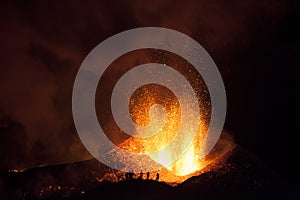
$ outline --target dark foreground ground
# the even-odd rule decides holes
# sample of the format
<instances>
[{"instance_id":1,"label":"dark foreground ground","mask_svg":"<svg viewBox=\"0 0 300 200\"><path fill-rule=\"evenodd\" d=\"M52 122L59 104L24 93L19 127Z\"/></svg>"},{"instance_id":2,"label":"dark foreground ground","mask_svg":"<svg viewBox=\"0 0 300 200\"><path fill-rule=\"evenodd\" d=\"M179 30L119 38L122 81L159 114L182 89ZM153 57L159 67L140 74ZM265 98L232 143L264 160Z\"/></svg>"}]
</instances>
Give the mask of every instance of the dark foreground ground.
<instances>
[{"instance_id":1,"label":"dark foreground ground","mask_svg":"<svg viewBox=\"0 0 300 200\"><path fill-rule=\"evenodd\" d=\"M96 177L101 177L111 170L94 160L56 166L51 166L32 169L17 173L13 172L6 173L2 173L2 194L1 199L47 199L51 200L58 199L109 199L300 199L300 188L295 185L289 183L277 173L267 167L253 156L252 154L240 147L236 147L231 153L224 164L214 171L212 171L190 178L180 185L173 187L165 183L152 180L138 180L122 181L117 183L107 182L97 182Z\"/></svg>"}]
</instances>

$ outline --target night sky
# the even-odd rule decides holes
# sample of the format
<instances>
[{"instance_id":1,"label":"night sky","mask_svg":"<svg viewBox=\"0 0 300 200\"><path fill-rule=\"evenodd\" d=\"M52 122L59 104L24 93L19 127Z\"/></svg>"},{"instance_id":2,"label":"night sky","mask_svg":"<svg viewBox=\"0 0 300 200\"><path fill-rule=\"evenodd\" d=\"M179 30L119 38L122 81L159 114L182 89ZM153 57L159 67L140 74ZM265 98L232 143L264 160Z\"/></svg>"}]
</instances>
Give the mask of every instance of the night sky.
<instances>
[{"instance_id":1,"label":"night sky","mask_svg":"<svg viewBox=\"0 0 300 200\"><path fill-rule=\"evenodd\" d=\"M0 2L0 45L0 170L11 168L28 168L40 165L73 162L91 158L80 141L73 122L71 105L73 84L78 70L83 59L94 47L107 38L119 32L138 27L153 26L165 27L185 33L200 43L209 53L218 67L223 78L227 94L228 107L225 129L234 136L236 143L248 149L269 166L289 181L298 181L300 165L295 163L299 157L299 145L297 140L299 117L299 86L298 79L299 73L300 41L299 20L300 1L268 0L257 1L247 0L227 1L223 0L199 1L176 1L166 0L144 1L84 1L80 4L73 1L20 1Z\"/></svg>"}]
</instances>

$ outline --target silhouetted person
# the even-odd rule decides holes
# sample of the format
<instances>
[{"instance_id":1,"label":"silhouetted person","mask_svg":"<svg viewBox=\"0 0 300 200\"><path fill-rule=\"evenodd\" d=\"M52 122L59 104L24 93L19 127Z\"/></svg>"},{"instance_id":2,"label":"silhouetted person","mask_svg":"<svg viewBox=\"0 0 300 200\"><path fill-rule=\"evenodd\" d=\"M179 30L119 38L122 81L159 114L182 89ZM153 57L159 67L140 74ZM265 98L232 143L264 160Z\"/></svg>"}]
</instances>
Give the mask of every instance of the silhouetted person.
<instances>
[{"instance_id":1,"label":"silhouetted person","mask_svg":"<svg viewBox=\"0 0 300 200\"><path fill-rule=\"evenodd\" d=\"M149 180L150 174L150 172L147 172L147 178L145 179Z\"/></svg>"},{"instance_id":2,"label":"silhouetted person","mask_svg":"<svg viewBox=\"0 0 300 200\"><path fill-rule=\"evenodd\" d=\"M141 179L142 181L143 177L143 171L141 171L140 174L139 179Z\"/></svg>"},{"instance_id":3,"label":"silhouetted person","mask_svg":"<svg viewBox=\"0 0 300 200\"><path fill-rule=\"evenodd\" d=\"M129 175L129 180L132 180L133 178L134 173L132 172L130 172Z\"/></svg>"},{"instance_id":4,"label":"silhouetted person","mask_svg":"<svg viewBox=\"0 0 300 200\"><path fill-rule=\"evenodd\" d=\"M159 181L159 173L156 174L156 179L154 180Z\"/></svg>"},{"instance_id":5,"label":"silhouetted person","mask_svg":"<svg viewBox=\"0 0 300 200\"><path fill-rule=\"evenodd\" d=\"M125 176L126 180L129 180L129 173L127 172L126 171Z\"/></svg>"}]
</instances>

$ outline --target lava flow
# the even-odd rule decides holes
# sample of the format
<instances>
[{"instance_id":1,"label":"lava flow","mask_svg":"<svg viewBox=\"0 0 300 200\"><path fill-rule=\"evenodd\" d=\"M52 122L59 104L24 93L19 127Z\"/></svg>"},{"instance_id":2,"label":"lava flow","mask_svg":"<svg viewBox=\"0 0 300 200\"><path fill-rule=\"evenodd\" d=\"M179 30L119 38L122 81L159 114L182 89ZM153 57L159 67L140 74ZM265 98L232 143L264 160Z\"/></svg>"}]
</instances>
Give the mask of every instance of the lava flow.
<instances>
[{"instance_id":1,"label":"lava flow","mask_svg":"<svg viewBox=\"0 0 300 200\"><path fill-rule=\"evenodd\" d=\"M174 94L167 89L157 85L148 85L137 90L130 100L130 106L131 117L136 124L142 127L149 127L145 129L136 128L136 134L145 134L145 131L153 132L158 131L150 137L145 138L129 137L117 146L129 152L146 155L151 158L137 161L133 160L115 151L118 160L125 163L131 163L142 162L143 166L156 165L160 165L159 170L151 171L150 179L155 179L155 176L158 172L160 176L159 180L173 185L179 184L189 178L210 170L216 166L224 155L232 148L232 142L221 142L222 147L208 156L204 156L206 143L205 145L204 139L208 128L208 121L200 114L199 126L195 128L186 123L182 123L182 121L188 122L195 119L193 108L189 106L189 96L182 95L180 103ZM181 127L183 137L176 141L176 145L175 151L165 148L169 144L175 141L174 138L178 132L179 128L182 124L186 124ZM210 107L202 107L209 104L202 104L200 110L203 112L210 112ZM108 174L101 179L111 180L117 174ZM185 137L189 131L196 131L194 138ZM177 160L175 155L178 155L178 151L184 151ZM134 171L136 177L140 176L140 172ZM185 116L182 116L181 113L189 113ZM124 180L124 178L120 178L114 181ZM160 153L152 154L150 153L158 151ZM122 175L117 175L117 177L122 177ZM144 169L140 169L145 173Z\"/></svg>"}]
</instances>

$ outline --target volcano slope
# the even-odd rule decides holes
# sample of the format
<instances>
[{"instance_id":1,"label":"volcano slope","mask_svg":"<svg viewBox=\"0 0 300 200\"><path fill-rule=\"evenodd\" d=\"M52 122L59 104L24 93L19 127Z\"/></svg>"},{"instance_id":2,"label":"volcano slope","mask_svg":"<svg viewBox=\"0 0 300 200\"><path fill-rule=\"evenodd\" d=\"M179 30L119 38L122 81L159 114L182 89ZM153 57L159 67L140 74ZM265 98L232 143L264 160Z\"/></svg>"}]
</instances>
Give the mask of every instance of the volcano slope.
<instances>
[{"instance_id":1,"label":"volcano slope","mask_svg":"<svg viewBox=\"0 0 300 200\"><path fill-rule=\"evenodd\" d=\"M252 154L248 151L237 145L229 154L221 165L213 170L204 173L190 178L175 187L165 183L152 180L147 180L135 179L129 180L119 179L119 182L103 181L99 182L99 179L109 173L118 174L100 163L95 159L91 160L68 164L42 167L26 170L22 172L2 172L2 199L47 199L51 200L56 199L100 199L104 198L115 199L181 199L185 198L198 199L294 199L298 196L296 188L290 184L274 171L265 165Z\"/></svg>"}]
</instances>

